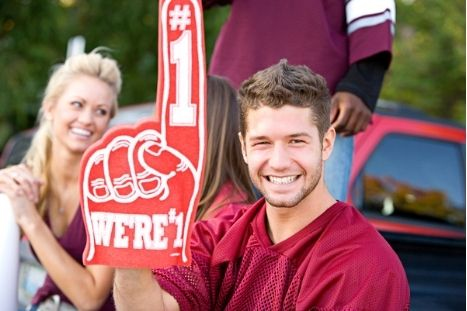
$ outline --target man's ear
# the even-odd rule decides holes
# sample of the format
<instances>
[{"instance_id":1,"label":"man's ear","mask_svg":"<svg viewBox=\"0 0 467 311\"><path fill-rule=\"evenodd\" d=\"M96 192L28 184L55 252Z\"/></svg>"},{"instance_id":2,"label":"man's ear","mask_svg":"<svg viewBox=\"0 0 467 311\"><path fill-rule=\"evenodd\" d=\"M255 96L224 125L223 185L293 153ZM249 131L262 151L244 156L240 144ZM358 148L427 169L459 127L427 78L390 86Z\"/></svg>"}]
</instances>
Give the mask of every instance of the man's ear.
<instances>
[{"instance_id":1,"label":"man's ear","mask_svg":"<svg viewBox=\"0 0 467 311\"><path fill-rule=\"evenodd\" d=\"M322 152L322 157L324 161L328 159L329 159L333 149L334 143L336 136L336 132L334 128L335 127L330 127L326 132L323 138L322 147L323 145Z\"/></svg>"},{"instance_id":2,"label":"man's ear","mask_svg":"<svg viewBox=\"0 0 467 311\"><path fill-rule=\"evenodd\" d=\"M248 164L246 154L245 143L242 135L241 132L238 132L238 135L240 142L242 155L245 163Z\"/></svg>"}]
</instances>

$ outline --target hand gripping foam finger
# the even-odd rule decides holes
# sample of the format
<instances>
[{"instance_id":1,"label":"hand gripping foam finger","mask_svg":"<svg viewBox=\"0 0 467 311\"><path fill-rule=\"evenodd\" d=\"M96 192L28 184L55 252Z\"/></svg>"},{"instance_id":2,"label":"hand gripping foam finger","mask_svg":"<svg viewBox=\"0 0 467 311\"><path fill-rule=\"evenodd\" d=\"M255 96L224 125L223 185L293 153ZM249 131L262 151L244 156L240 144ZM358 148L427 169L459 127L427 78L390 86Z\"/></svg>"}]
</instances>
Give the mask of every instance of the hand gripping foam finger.
<instances>
[{"instance_id":1,"label":"hand gripping foam finger","mask_svg":"<svg viewBox=\"0 0 467 311\"><path fill-rule=\"evenodd\" d=\"M189 246L191 229L199 198L199 188L204 166L205 138L205 90L206 84L201 0L167 0L159 2L159 65L157 103L154 121L143 122L133 127L119 127L111 130L84 154L80 176L81 203L87 234L87 243L83 258L85 264L102 264L118 267L148 267L152 268L190 264L191 258Z\"/></svg>"}]
</instances>

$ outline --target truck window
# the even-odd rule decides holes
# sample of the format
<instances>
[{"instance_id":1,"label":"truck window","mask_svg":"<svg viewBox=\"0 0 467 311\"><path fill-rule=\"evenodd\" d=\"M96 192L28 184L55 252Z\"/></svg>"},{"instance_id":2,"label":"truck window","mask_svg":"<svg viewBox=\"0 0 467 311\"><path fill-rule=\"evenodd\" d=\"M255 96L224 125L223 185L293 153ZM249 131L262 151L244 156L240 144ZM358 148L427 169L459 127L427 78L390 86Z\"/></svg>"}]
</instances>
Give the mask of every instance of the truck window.
<instances>
[{"instance_id":1,"label":"truck window","mask_svg":"<svg viewBox=\"0 0 467 311\"><path fill-rule=\"evenodd\" d=\"M370 157L360 173L352 190L352 194L355 204L365 212L375 213L387 217L401 217L449 224L454 226L465 227L465 144L460 144L420 137L398 134L389 134L383 138Z\"/></svg>"}]
</instances>

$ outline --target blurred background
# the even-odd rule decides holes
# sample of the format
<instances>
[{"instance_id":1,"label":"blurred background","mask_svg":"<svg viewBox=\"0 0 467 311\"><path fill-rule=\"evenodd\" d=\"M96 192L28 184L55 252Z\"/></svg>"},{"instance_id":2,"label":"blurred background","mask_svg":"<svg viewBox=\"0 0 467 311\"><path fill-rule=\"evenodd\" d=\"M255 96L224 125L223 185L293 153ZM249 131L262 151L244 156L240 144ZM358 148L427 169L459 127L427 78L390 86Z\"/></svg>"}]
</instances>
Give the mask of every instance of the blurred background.
<instances>
[{"instance_id":1,"label":"blurred background","mask_svg":"<svg viewBox=\"0 0 467 311\"><path fill-rule=\"evenodd\" d=\"M41 98L41 94L46 84L51 66L65 59L69 39L81 35L85 40L86 51L105 45L113 50L112 55L121 65L124 81L120 102L122 106L153 101L156 93L157 61L157 1L69 0L0 0L0 150L10 136L34 125ZM466 5L464 0L397 0L397 21L393 63L386 77L381 97L390 100L401 102L421 109L430 115L446 118L465 124L465 67L465 19ZM228 16L229 6L205 11L206 51L208 63L220 27Z\"/></svg>"}]
</instances>

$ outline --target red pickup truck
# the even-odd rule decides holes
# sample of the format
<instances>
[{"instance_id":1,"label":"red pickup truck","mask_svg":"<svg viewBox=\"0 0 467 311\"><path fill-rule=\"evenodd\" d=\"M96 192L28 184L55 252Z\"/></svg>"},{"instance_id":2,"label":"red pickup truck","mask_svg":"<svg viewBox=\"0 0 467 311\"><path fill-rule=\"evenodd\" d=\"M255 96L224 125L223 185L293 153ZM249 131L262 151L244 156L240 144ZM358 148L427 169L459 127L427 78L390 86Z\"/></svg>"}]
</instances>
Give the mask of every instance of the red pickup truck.
<instances>
[{"instance_id":1,"label":"red pickup truck","mask_svg":"<svg viewBox=\"0 0 467 311\"><path fill-rule=\"evenodd\" d=\"M465 127L438 119L428 117L419 112L391 102L380 101L372 120L373 124L363 133L356 136L354 159L350 179L348 200L356 206L384 236L399 255L408 275L411 291L411 310L465 310L466 303L465 254L466 161L465 147L466 139Z\"/></svg>"}]
</instances>

